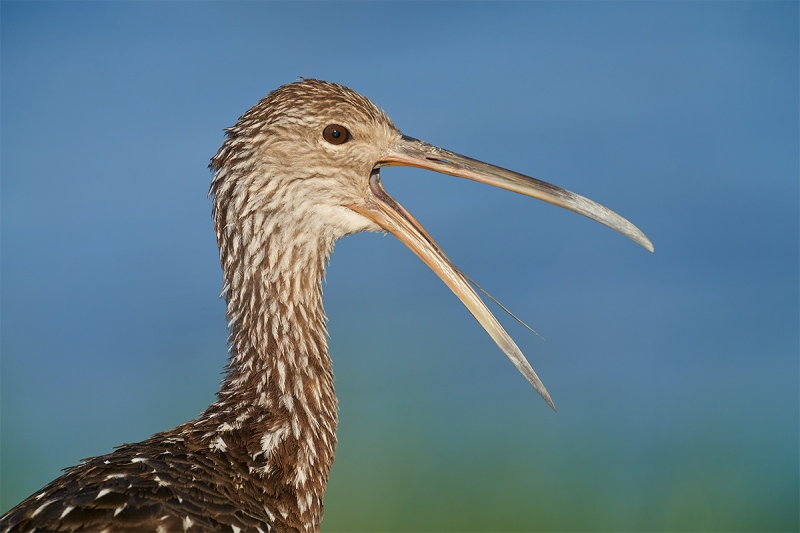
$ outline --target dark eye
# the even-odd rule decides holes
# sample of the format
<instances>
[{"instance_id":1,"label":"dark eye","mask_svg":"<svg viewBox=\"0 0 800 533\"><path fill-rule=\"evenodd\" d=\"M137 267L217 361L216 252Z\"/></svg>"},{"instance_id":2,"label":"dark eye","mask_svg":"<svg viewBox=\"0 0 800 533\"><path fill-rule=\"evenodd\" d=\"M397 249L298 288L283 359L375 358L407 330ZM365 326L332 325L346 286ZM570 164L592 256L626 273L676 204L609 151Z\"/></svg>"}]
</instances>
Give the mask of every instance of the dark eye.
<instances>
[{"instance_id":1,"label":"dark eye","mask_svg":"<svg viewBox=\"0 0 800 533\"><path fill-rule=\"evenodd\" d=\"M335 124L330 124L323 131L323 138L328 142L335 145L343 144L350 139L350 135L347 129L342 126Z\"/></svg>"}]
</instances>

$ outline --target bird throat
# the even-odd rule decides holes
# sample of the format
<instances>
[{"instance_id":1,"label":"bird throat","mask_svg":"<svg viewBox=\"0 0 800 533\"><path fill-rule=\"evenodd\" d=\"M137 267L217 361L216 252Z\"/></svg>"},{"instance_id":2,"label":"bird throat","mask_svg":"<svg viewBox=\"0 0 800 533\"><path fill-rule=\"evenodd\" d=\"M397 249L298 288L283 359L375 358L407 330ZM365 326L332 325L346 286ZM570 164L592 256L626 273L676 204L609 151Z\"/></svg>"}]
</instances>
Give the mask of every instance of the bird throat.
<instances>
[{"instance_id":1,"label":"bird throat","mask_svg":"<svg viewBox=\"0 0 800 533\"><path fill-rule=\"evenodd\" d=\"M327 332L321 285L333 242L309 242L306 235L287 233L276 225L247 232L247 240L235 231L218 235L224 261L223 266L230 333L230 361L217 400L194 423L194 430L210 453L226 454L241 470L240 483L252 485L249 489L262 491L265 508L274 523L284 522L287 530L318 531L322 515L322 499L336 447L337 403L334 391L331 363L327 350Z\"/></svg>"}]
</instances>

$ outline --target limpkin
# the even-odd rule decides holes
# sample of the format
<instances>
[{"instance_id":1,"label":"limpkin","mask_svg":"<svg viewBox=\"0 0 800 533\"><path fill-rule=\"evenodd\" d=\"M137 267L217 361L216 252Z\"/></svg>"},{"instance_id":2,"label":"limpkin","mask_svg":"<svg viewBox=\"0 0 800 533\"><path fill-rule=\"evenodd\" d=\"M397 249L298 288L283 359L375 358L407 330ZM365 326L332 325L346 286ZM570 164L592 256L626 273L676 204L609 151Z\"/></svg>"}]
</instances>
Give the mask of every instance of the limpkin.
<instances>
[{"instance_id":1,"label":"limpkin","mask_svg":"<svg viewBox=\"0 0 800 533\"><path fill-rule=\"evenodd\" d=\"M108 454L83 461L8 512L0 520L2 531L319 531L323 510L323 495L335 452L337 413L321 286L329 256L337 239L361 231L391 232L412 250L452 289L502 350L552 408L550 396L523 355L471 287L469 278L456 268L421 225L382 188L380 174L382 166L407 165L474 180L543 200L592 218L616 230L652 251L652 244L635 226L606 208L564 189L433 146L402 134L372 101L341 85L304 78L271 92L227 129L225 142L211 161L213 217L220 254L229 323L230 359L216 400L197 419L134 444L124 444Z\"/></svg>"}]
</instances>

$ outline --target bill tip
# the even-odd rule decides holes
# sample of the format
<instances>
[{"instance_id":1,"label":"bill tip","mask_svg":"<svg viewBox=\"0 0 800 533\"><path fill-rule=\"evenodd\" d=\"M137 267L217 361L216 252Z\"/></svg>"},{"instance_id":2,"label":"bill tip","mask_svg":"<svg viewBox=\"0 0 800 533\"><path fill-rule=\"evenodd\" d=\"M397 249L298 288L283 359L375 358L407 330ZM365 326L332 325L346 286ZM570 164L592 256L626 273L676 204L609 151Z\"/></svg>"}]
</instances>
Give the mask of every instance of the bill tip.
<instances>
[{"instance_id":1,"label":"bill tip","mask_svg":"<svg viewBox=\"0 0 800 533\"><path fill-rule=\"evenodd\" d=\"M542 397L551 408L554 412L558 412L548 392L545 390L544 392L540 391L538 391Z\"/></svg>"}]
</instances>

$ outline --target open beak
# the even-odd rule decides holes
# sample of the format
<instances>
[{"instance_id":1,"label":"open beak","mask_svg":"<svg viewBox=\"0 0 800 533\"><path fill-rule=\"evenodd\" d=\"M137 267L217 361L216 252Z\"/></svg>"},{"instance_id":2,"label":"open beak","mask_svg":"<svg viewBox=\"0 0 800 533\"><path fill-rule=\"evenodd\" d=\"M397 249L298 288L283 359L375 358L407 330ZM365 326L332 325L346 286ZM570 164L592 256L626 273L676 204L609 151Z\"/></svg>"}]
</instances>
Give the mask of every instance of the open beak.
<instances>
[{"instance_id":1,"label":"open beak","mask_svg":"<svg viewBox=\"0 0 800 533\"><path fill-rule=\"evenodd\" d=\"M654 250L652 243L641 231L628 221L610 210L584 197L542 181L451 152L410 137L403 136L373 170L369 182L371 193L365 205L352 205L350 208L368 218L395 236L423 260L447 285L470 311L500 348L546 402L555 410L549 394L539 378L515 343L473 289L465 275L456 267L414 217L384 191L379 174L379 167L403 165L422 168L477 181L542 200L591 218L625 235L650 251Z\"/></svg>"}]
</instances>

